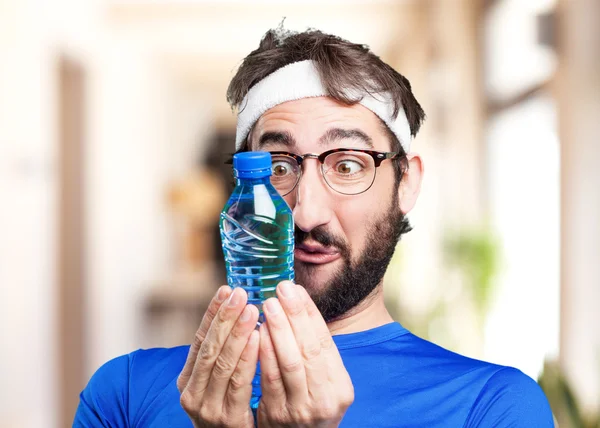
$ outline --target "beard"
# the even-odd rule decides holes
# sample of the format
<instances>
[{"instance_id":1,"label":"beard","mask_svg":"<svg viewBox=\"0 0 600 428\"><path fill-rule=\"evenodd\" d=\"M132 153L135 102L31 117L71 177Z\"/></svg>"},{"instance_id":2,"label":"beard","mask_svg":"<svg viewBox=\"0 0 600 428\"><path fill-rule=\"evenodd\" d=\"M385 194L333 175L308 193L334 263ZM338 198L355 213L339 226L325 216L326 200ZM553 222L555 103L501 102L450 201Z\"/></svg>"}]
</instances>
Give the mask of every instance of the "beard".
<instances>
[{"instance_id":1,"label":"beard","mask_svg":"<svg viewBox=\"0 0 600 428\"><path fill-rule=\"evenodd\" d=\"M360 303L375 290L382 280L402 234L410 230L410 226L398 207L397 192L389 210L385 213L367 225L367 240L364 248L354 263L351 257L351 248L345 240L328 232L322 225L306 233L295 227L295 241L298 245L307 240L315 241L324 246L336 248L340 253L343 264L338 271L333 273L331 279L322 287L305 287L327 323L342 316ZM295 262L295 269L296 279L298 283L305 286L318 280L316 276L321 266L302 262Z\"/></svg>"}]
</instances>

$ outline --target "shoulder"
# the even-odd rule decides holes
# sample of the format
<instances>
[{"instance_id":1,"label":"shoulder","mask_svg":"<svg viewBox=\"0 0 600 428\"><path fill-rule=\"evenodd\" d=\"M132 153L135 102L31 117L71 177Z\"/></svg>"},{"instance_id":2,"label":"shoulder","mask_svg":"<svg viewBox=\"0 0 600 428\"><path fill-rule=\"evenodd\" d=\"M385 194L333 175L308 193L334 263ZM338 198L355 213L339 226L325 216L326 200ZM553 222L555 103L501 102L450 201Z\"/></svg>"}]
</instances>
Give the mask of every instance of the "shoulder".
<instances>
[{"instance_id":1,"label":"shoulder","mask_svg":"<svg viewBox=\"0 0 600 428\"><path fill-rule=\"evenodd\" d=\"M467 427L490 426L498 424L520 427L528 427L533 426L544 428L554 426L552 413L546 397L537 383L527 375L512 367L501 367L491 375L481 390L471 409L469 416L465 425Z\"/></svg>"},{"instance_id":2,"label":"shoulder","mask_svg":"<svg viewBox=\"0 0 600 428\"><path fill-rule=\"evenodd\" d=\"M96 371L90 380L86 389L101 390L115 390L120 388L125 384L129 384L133 381L136 382L143 379L160 377L167 378L179 374L185 362L189 348L189 346L180 346L182 347L166 348L140 349L129 354L123 355L107 362Z\"/></svg>"},{"instance_id":3,"label":"shoulder","mask_svg":"<svg viewBox=\"0 0 600 428\"><path fill-rule=\"evenodd\" d=\"M464 375L471 373L480 380L486 380L492 374L503 368L503 366L496 365L488 362L468 357L445 348L411 333L409 333L400 338L404 343L402 350L404 355L407 355L415 361L418 366L443 368L443 372L455 375Z\"/></svg>"},{"instance_id":4,"label":"shoulder","mask_svg":"<svg viewBox=\"0 0 600 428\"><path fill-rule=\"evenodd\" d=\"M178 346L180 347L167 348L140 349L128 355L129 359L129 364L132 376L137 376L141 375L145 377L148 375L148 371L152 371L156 374L161 373L165 375L179 374L185 363L190 346Z\"/></svg>"},{"instance_id":5,"label":"shoulder","mask_svg":"<svg viewBox=\"0 0 600 428\"><path fill-rule=\"evenodd\" d=\"M72 427L106 426L125 427L129 426L128 419L129 397L127 393L127 387L129 375L129 355L124 355L109 361L100 367L93 375L80 395L80 399Z\"/></svg>"},{"instance_id":6,"label":"shoulder","mask_svg":"<svg viewBox=\"0 0 600 428\"><path fill-rule=\"evenodd\" d=\"M189 346L182 346L174 348L159 348L144 350L140 350L112 359L100 367L93 375L80 395L80 403L76 414L74 426L86 426L90 424L94 426L100 423L110 426L128 426L129 419L133 417L138 409L143 406L143 402L162 391L170 384L175 382L185 363Z\"/></svg>"},{"instance_id":7,"label":"shoulder","mask_svg":"<svg viewBox=\"0 0 600 428\"><path fill-rule=\"evenodd\" d=\"M466 409L468 414L465 427L509 426L520 427L536 427L545 428L554 426L552 413L544 392L534 380L517 369L467 357L451 351L411 334L403 336L402 340L410 344L404 348L416 363L415 372L426 373L438 384L452 385L457 390L453 393L471 406Z\"/></svg>"}]
</instances>

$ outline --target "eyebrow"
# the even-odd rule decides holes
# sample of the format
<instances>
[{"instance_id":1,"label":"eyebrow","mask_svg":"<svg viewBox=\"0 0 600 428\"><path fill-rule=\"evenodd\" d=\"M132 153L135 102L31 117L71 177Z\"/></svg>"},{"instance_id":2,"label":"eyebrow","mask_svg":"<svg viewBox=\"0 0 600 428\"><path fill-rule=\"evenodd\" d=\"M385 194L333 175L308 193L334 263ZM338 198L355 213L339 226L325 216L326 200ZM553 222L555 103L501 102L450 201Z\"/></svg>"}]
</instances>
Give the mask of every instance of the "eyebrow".
<instances>
[{"instance_id":1,"label":"eyebrow","mask_svg":"<svg viewBox=\"0 0 600 428\"><path fill-rule=\"evenodd\" d=\"M370 148L374 148L372 138L362 131L358 129L352 129L332 128L327 131L319 140L319 144L325 144L332 143L339 140L348 139L356 139L361 141Z\"/></svg>"},{"instance_id":2,"label":"eyebrow","mask_svg":"<svg viewBox=\"0 0 600 428\"><path fill-rule=\"evenodd\" d=\"M357 139L364 143L367 147L372 148L374 147L372 139L364 132L359 129L351 129L333 128L326 131L319 139L319 144L323 145L328 144L345 139ZM290 132L286 131L273 131L271 132L266 132L259 138L257 150L259 150L269 144L280 144L288 148L291 147L296 146L296 141Z\"/></svg>"},{"instance_id":3,"label":"eyebrow","mask_svg":"<svg viewBox=\"0 0 600 428\"><path fill-rule=\"evenodd\" d=\"M273 132L266 132L262 134L258 142L258 150L262 149L265 145L270 144L281 144L288 148L296 145L296 141L290 132L286 131L277 131Z\"/></svg>"}]
</instances>

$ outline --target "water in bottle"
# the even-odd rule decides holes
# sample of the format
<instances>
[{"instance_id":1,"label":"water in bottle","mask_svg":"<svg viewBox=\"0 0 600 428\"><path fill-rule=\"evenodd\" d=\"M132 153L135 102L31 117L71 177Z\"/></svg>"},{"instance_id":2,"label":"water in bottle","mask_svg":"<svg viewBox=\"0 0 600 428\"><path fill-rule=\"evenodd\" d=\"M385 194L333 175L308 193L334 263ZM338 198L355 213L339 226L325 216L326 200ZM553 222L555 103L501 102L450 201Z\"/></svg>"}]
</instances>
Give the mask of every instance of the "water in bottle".
<instances>
[{"instance_id":1,"label":"water in bottle","mask_svg":"<svg viewBox=\"0 0 600 428\"><path fill-rule=\"evenodd\" d=\"M233 164L236 187L220 215L220 230L229 287L243 287L248 294L248 303L257 305L259 312L259 324L265 320L261 304L270 297L274 297L277 284L284 280L294 280L294 225L291 209L270 182L271 170L271 155L267 152L245 152L234 155ZM260 366L258 366L253 382L253 391L250 405L255 415L260 399Z\"/></svg>"}]
</instances>

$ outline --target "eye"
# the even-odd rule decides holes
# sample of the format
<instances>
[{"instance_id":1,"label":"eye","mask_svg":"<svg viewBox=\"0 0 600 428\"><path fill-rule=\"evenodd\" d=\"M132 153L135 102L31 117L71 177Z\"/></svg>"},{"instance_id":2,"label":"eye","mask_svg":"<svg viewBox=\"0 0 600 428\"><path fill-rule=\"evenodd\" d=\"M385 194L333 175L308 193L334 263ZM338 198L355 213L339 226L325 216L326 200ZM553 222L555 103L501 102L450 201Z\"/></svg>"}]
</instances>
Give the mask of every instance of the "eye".
<instances>
[{"instance_id":1,"label":"eye","mask_svg":"<svg viewBox=\"0 0 600 428\"><path fill-rule=\"evenodd\" d=\"M280 160L274 160L272 163L272 175L276 177L284 177L287 175L291 174L293 171L292 165L288 161Z\"/></svg>"},{"instance_id":2,"label":"eye","mask_svg":"<svg viewBox=\"0 0 600 428\"><path fill-rule=\"evenodd\" d=\"M335 171L340 174L344 175L348 175L355 174L361 171L363 167L359 162L351 160L343 160L336 163L335 167Z\"/></svg>"}]
</instances>

